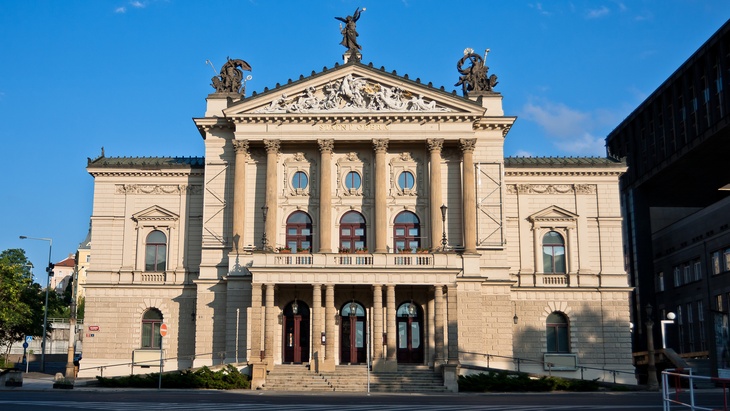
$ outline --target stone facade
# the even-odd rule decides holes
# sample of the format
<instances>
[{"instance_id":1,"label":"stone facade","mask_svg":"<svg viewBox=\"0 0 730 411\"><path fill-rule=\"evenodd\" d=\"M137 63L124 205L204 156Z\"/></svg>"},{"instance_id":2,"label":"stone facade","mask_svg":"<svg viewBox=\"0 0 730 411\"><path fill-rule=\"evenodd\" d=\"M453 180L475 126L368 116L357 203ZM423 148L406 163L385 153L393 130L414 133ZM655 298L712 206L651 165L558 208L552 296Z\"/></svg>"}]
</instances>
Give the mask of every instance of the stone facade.
<instances>
[{"instance_id":1,"label":"stone facade","mask_svg":"<svg viewBox=\"0 0 730 411\"><path fill-rule=\"evenodd\" d=\"M617 182L625 165L607 159L503 158L503 141L516 118L503 115L501 94L488 91L462 97L352 61L249 98L223 92L209 95L205 117L194 119L205 144L205 158L100 158L89 161L88 169L95 179L90 267L87 276L86 325L98 330L85 338L84 360L87 367L105 366L105 375L129 373L131 358L160 347L147 331L163 320L171 331L162 341L167 369L235 362L249 364L255 388L265 383L267 370L281 363L309 363L313 370L328 371L339 365L372 362L374 371L397 370L400 363L430 365L453 390L457 374L488 366L544 372L612 378L590 368L621 370L620 381L633 381L628 313L628 287L622 260L621 220ZM543 249L550 250L550 268L547 264ZM566 322L552 324L555 314ZM549 237L563 244L545 243Z\"/></svg>"}]
</instances>

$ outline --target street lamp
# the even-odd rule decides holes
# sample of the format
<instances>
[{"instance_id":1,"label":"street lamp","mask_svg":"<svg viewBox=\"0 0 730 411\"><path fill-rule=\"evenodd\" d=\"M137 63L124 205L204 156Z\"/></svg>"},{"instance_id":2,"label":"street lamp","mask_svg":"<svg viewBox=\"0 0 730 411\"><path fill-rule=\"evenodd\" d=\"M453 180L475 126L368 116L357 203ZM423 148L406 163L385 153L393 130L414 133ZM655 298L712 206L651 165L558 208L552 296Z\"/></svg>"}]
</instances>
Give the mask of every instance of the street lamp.
<instances>
[{"instance_id":1,"label":"street lamp","mask_svg":"<svg viewBox=\"0 0 730 411\"><path fill-rule=\"evenodd\" d=\"M49 241L49 252L47 272L47 283L45 295L43 330L41 349L41 360L40 371L45 373L45 354L47 331L47 323L48 303L50 283L50 277L53 276L52 255L52 238L40 238L24 236L19 236L20 240L28 239L30 240Z\"/></svg>"},{"instance_id":2,"label":"street lamp","mask_svg":"<svg viewBox=\"0 0 730 411\"><path fill-rule=\"evenodd\" d=\"M673 324L676 317L676 316L673 312L669 312L666 316L667 320L661 320L662 345L662 349L666 349L666 328L667 324Z\"/></svg>"},{"instance_id":3,"label":"street lamp","mask_svg":"<svg viewBox=\"0 0 730 411\"><path fill-rule=\"evenodd\" d=\"M447 243L447 239L445 229L445 224L446 214L448 207L444 204L440 207L442 218L442 251L446 251Z\"/></svg>"}]
</instances>

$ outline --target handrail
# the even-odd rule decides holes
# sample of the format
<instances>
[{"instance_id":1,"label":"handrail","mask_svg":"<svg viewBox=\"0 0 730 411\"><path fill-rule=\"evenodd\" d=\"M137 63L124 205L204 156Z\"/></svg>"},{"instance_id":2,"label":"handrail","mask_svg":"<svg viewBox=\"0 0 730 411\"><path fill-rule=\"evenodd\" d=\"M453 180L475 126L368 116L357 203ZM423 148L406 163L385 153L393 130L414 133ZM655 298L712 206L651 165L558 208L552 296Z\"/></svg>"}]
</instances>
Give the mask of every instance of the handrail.
<instances>
[{"instance_id":1,"label":"handrail","mask_svg":"<svg viewBox=\"0 0 730 411\"><path fill-rule=\"evenodd\" d=\"M667 411L671 409L672 405L676 405L693 410L714 411L719 410L716 405L709 407L698 405L695 396L695 380L699 380L708 381L722 386L722 394L723 404L721 410L728 411L728 385L730 385L730 379L704 376L693 374L693 368L681 369L666 369L661 373L662 383L662 396L663 410ZM686 399L680 398L680 394L683 391L682 384L683 379L689 380L687 384L689 393ZM674 393L670 388L674 384ZM669 376L674 377L671 382Z\"/></svg>"},{"instance_id":2,"label":"handrail","mask_svg":"<svg viewBox=\"0 0 730 411\"><path fill-rule=\"evenodd\" d=\"M83 368L79 368L79 372L85 370L90 370L99 369L100 373L99 377L103 378L103 373L105 368L111 368L115 367L128 366L132 367L132 372L129 374L133 374L133 366L143 364L149 364L152 366L160 364L160 358L150 360L136 361L122 363L108 364ZM193 362L197 356L204 356L217 354L222 362L228 351L220 351L218 352L213 352L180 356L172 357L163 357L162 360L165 361L181 359L189 359ZM225 363L221 362L221 364L215 364L218 365L222 365ZM148 350L151 351L160 351L158 350ZM236 362L231 362L229 364L233 364ZM192 367L188 369L194 368Z\"/></svg>"},{"instance_id":3,"label":"handrail","mask_svg":"<svg viewBox=\"0 0 730 411\"><path fill-rule=\"evenodd\" d=\"M495 358L506 359L516 363L517 372L521 372L520 367L522 363L532 363L548 368L548 375L552 375L552 368L555 364L539 360L505 356L486 353L480 353L464 351L459 351L460 354L478 355L485 356L486 360L486 368L492 368L490 365L490 359ZM576 365L580 372L581 378L579 379L584 380L584 371L589 370L593 370L612 373L611 374L613 378L613 383L616 383L616 377L620 374L627 374L636 377L636 373L627 371L593 367L580 365Z\"/></svg>"}]
</instances>

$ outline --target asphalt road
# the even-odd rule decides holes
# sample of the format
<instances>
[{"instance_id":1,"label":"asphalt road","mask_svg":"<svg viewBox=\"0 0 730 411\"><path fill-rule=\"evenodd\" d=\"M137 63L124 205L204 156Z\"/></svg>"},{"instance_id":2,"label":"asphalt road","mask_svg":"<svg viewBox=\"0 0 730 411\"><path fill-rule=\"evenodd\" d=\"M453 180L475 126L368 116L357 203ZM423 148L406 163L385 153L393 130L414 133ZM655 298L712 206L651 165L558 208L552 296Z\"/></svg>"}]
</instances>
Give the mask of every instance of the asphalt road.
<instances>
[{"instance_id":1,"label":"asphalt road","mask_svg":"<svg viewBox=\"0 0 730 411\"><path fill-rule=\"evenodd\" d=\"M0 391L0 410L44 411L49 410L106 410L117 411L162 410L166 411L187 410L223 411L238 410L253 410L272 411L297 409L307 411L320 410L325 411L346 409L358 411L373 410L416 410L423 411L458 410L573 411L603 410L642 411L662 411L661 397L659 393L634 392L486 394L442 394L434 395L412 394L313 393L301 394L264 391L169 390L129 389L103 389L91 387L78 387L73 390L15 391ZM723 395L721 390L708 390L700 395L703 402L715 408L722 409Z\"/></svg>"}]
</instances>

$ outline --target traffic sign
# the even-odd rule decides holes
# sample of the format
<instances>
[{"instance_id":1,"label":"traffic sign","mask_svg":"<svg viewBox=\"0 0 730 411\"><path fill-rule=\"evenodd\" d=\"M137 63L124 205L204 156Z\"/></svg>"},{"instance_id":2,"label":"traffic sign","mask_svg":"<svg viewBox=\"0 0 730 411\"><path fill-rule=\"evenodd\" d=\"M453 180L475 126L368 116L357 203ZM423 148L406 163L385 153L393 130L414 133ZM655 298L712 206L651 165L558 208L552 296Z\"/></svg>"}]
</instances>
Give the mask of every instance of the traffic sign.
<instances>
[{"instance_id":1,"label":"traffic sign","mask_svg":"<svg viewBox=\"0 0 730 411\"><path fill-rule=\"evenodd\" d=\"M25 342L28 343L30 343L32 341L33 337L31 336L26 336L25 338Z\"/></svg>"},{"instance_id":2,"label":"traffic sign","mask_svg":"<svg viewBox=\"0 0 730 411\"><path fill-rule=\"evenodd\" d=\"M164 323L160 325L160 335L163 337L165 337L167 334L168 329L167 324Z\"/></svg>"},{"instance_id":3,"label":"traffic sign","mask_svg":"<svg viewBox=\"0 0 730 411\"><path fill-rule=\"evenodd\" d=\"M27 346L29 346L27 342L25 342L23 344L23 348L25 349L29 347Z\"/></svg>"}]
</instances>

